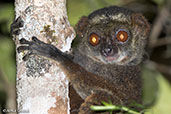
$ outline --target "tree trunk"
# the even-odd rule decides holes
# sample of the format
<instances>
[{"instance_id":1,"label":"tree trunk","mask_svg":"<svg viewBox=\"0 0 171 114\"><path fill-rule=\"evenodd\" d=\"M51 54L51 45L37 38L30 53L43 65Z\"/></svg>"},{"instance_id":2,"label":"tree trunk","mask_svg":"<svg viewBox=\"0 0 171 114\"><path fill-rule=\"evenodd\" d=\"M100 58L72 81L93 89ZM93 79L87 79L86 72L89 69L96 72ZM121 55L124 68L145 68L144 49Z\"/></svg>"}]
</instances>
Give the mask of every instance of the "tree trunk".
<instances>
[{"instance_id":1,"label":"tree trunk","mask_svg":"<svg viewBox=\"0 0 171 114\"><path fill-rule=\"evenodd\" d=\"M40 114L69 114L69 108L70 110L69 101L68 93L69 95L68 82L64 74L59 68L57 63L52 63L54 62L40 57L34 56L30 56L27 61L23 61L22 58L26 53L25 52L21 53L16 52L17 68L16 86L17 90L17 106L19 113ZM16 18L20 16L24 22L24 26L22 27L19 35L15 36L16 47L20 46L19 41L22 37L30 41L32 36L36 36L38 38L43 41L54 45L63 51L67 51L70 49L71 43L74 37L75 37L75 33L73 29L70 25L68 21L66 10L66 0L16 0L15 3Z\"/></svg>"}]
</instances>

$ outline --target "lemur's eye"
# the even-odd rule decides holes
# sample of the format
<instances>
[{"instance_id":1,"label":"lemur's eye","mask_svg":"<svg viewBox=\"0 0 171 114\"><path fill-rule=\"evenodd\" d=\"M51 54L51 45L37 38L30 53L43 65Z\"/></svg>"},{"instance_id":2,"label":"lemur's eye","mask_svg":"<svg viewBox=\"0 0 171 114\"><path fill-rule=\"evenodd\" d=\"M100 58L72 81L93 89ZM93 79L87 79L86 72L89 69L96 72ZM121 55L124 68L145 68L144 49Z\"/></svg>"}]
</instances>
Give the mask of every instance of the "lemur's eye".
<instances>
[{"instance_id":1,"label":"lemur's eye","mask_svg":"<svg viewBox=\"0 0 171 114\"><path fill-rule=\"evenodd\" d=\"M93 46L95 46L99 44L100 40L99 36L97 34L93 33L92 33L89 38L89 43Z\"/></svg>"},{"instance_id":2,"label":"lemur's eye","mask_svg":"<svg viewBox=\"0 0 171 114\"><path fill-rule=\"evenodd\" d=\"M123 42L127 41L129 36L127 31L123 29L121 29L116 32L116 37L118 41Z\"/></svg>"}]
</instances>

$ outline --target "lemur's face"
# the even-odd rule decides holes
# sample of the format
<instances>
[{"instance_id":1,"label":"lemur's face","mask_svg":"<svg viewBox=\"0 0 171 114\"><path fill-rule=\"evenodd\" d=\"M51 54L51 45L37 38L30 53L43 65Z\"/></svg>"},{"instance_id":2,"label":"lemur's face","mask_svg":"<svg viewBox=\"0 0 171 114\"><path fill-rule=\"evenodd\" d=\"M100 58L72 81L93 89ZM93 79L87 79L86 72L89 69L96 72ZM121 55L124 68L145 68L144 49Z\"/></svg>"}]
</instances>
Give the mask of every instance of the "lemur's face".
<instances>
[{"instance_id":1,"label":"lemur's face","mask_svg":"<svg viewBox=\"0 0 171 114\"><path fill-rule=\"evenodd\" d=\"M108 7L110 8L106 8L98 10L94 12L87 17L86 25L83 32L81 41L80 46L81 50L87 55L84 56L88 56L94 60L102 62L106 64L128 65L134 65L138 64L142 61L142 57L144 53L144 47L145 47L149 31L149 25L144 17L140 14L134 13L125 9L116 7Z\"/></svg>"}]
</instances>

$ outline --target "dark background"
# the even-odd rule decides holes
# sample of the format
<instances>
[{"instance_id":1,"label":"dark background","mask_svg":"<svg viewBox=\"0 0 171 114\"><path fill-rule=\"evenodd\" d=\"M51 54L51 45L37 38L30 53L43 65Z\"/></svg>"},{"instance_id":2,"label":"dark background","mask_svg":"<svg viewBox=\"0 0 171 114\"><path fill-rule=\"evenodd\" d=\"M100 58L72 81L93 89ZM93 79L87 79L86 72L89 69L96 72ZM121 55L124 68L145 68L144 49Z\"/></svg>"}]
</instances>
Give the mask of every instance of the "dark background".
<instances>
[{"instance_id":1,"label":"dark background","mask_svg":"<svg viewBox=\"0 0 171 114\"><path fill-rule=\"evenodd\" d=\"M151 34L149 40L148 48L147 48L149 55L149 61L147 61L143 67L144 91L144 104L152 104L149 108L146 113L151 114L171 114L171 84L170 86L171 78L171 9L171 5L170 0L68 0L67 3L69 20L72 26L74 26L81 16L86 15L97 9L104 7L104 6L115 5L126 7L130 9L135 10L144 14L148 19L151 24L152 28ZM0 110L0 114L2 114L4 109L10 109L14 110L16 106L15 82L16 78L15 79L16 74L15 55L15 46L10 35L10 25L14 18L14 0L1 0L0 5ZM152 41L156 38L156 42ZM169 15L166 14L169 13Z\"/></svg>"}]
</instances>

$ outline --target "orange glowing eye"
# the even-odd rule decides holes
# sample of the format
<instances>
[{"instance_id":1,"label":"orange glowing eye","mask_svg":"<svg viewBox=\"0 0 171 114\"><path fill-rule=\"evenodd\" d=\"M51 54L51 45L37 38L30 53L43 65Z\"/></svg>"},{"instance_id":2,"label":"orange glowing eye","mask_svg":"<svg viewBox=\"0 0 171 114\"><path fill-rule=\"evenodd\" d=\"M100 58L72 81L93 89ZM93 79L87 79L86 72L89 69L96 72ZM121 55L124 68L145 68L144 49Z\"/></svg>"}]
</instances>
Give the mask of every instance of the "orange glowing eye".
<instances>
[{"instance_id":1,"label":"orange glowing eye","mask_svg":"<svg viewBox=\"0 0 171 114\"><path fill-rule=\"evenodd\" d=\"M92 46L94 46L98 45L100 40L97 34L94 33L90 35L89 41Z\"/></svg>"},{"instance_id":2,"label":"orange glowing eye","mask_svg":"<svg viewBox=\"0 0 171 114\"><path fill-rule=\"evenodd\" d=\"M117 31L116 37L120 42L124 42L127 41L128 37L128 33L126 31L122 30L121 29L118 33Z\"/></svg>"}]
</instances>

